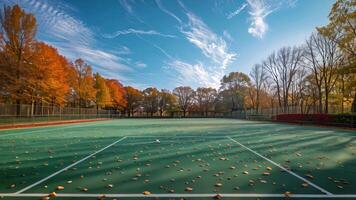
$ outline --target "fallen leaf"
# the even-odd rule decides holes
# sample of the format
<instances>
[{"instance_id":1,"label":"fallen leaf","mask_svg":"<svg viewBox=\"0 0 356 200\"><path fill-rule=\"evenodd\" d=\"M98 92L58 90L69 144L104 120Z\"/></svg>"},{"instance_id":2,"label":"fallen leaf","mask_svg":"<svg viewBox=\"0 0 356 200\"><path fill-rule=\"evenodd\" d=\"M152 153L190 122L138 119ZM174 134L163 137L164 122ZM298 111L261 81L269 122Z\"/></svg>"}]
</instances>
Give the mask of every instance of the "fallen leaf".
<instances>
[{"instance_id":1,"label":"fallen leaf","mask_svg":"<svg viewBox=\"0 0 356 200\"><path fill-rule=\"evenodd\" d=\"M56 189L59 190L64 190L64 186L57 186Z\"/></svg>"}]
</instances>

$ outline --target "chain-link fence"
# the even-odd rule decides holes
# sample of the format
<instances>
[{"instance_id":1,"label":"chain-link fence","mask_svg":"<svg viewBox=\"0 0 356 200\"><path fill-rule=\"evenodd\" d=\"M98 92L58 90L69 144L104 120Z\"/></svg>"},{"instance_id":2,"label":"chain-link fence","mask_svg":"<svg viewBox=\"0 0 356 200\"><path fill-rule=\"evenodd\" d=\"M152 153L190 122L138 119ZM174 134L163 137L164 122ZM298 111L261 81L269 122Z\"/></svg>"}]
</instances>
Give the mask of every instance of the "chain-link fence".
<instances>
[{"instance_id":1,"label":"chain-link fence","mask_svg":"<svg viewBox=\"0 0 356 200\"><path fill-rule=\"evenodd\" d=\"M289 106L285 107L263 108L258 110L254 109L246 109L246 110L242 112L246 114L245 118L250 119L273 119L275 116L283 114L316 114L325 113L325 108L320 108L319 106L315 105L311 105L309 106ZM328 114L345 114L350 113L351 110L351 106L345 106L343 107L339 105L329 105L328 108Z\"/></svg>"},{"instance_id":2,"label":"chain-link fence","mask_svg":"<svg viewBox=\"0 0 356 200\"><path fill-rule=\"evenodd\" d=\"M90 119L105 118L110 118L116 115L116 113L110 110L106 110L93 108L83 108L61 107L52 106L30 105L26 105L22 104L18 105L12 104L0 104L0 126L8 125L26 124L41 123L57 121L68 120Z\"/></svg>"},{"instance_id":3,"label":"chain-link fence","mask_svg":"<svg viewBox=\"0 0 356 200\"><path fill-rule=\"evenodd\" d=\"M275 121L282 122L288 122L304 124L327 125L339 126L344 127L356 127L356 113L351 113L351 107L345 107L334 105L329 105L327 114L324 107L322 110L319 106L307 106L309 107L294 106L270 108L265 108L257 110L253 109L245 109L247 110L233 112L232 118L237 118L251 120Z\"/></svg>"},{"instance_id":4,"label":"chain-link fence","mask_svg":"<svg viewBox=\"0 0 356 200\"><path fill-rule=\"evenodd\" d=\"M111 110L91 108L58 107L53 106L31 105L0 104L0 127L5 126L9 126L23 124L47 123L56 121L73 120L98 119L103 118L125 118L129 117L127 113L121 113ZM278 107L272 108L263 108L258 110L252 109L238 110L240 111L220 112L213 111L203 112L192 111L184 113L180 111L179 112L165 113L161 116L159 112L152 114L143 112L135 112L135 114L130 116L130 118L180 118L184 117L189 118L228 118L254 120L275 120L277 115L286 114L320 114L318 106L301 107L299 106L289 106L285 108ZM351 108L342 108L339 106L329 106L329 114L341 114L350 109ZM356 119L355 115L349 115L341 116L337 116L341 121L354 124Z\"/></svg>"}]
</instances>

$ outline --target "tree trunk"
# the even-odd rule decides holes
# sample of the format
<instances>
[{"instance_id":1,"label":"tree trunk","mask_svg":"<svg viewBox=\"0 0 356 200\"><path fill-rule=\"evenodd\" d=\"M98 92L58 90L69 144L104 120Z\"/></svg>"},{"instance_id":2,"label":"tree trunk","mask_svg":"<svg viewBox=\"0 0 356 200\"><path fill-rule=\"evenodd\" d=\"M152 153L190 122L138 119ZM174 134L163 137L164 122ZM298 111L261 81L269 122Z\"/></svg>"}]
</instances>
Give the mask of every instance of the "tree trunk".
<instances>
[{"instance_id":1,"label":"tree trunk","mask_svg":"<svg viewBox=\"0 0 356 200\"><path fill-rule=\"evenodd\" d=\"M356 113L356 92L355 92L353 101L352 106L352 110L351 111L352 113Z\"/></svg>"},{"instance_id":2,"label":"tree trunk","mask_svg":"<svg viewBox=\"0 0 356 200\"><path fill-rule=\"evenodd\" d=\"M344 77L344 73L342 73L341 82L342 80L342 89L341 87L342 91L341 106L341 112L344 113L344 98L345 90Z\"/></svg>"},{"instance_id":3,"label":"tree trunk","mask_svg":"<svg viewBox=\"0 0 356 200\"><path fill-rule=\"evenodd\" d=\"M325 113L328 114L328 107L329 93L328 89L326 89L325 94Z\"/></svg>"},{"instance_id":4,"label":"tree trunk","mask_svg":"<svg viewBox=\"0 0 356 200\"><path fill-rule=\"evenodd\" d=\"M319 98L318 96L319 104L319 108L318 113L322 113L323 108L322 101L322 95L321 88L319 88Z\"/></svg>"},{"instance_id":5,"label":"tree trunk","mask_svg":"<svg viewBox=\"0 0 356 200\"><path fill-rule=\"evenodd\" d=\"M21 103L19 99L17 100L16 101L16 115L19 116L20 116L20 111L21 107L20 103Z\"/></svg>"}]
</instances>

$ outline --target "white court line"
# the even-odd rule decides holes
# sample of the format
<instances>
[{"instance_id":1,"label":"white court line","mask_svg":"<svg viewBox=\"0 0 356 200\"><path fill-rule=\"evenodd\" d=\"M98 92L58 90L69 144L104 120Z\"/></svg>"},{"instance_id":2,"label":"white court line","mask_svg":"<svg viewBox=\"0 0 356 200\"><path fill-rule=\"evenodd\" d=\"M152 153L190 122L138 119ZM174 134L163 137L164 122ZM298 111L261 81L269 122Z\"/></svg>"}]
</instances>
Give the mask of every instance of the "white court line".
<instances>
[{"instance_id":1,"label":"white court line","mask_svg":"<svg viewBox=\"0 0 356 200\"><path fill-rule=\"evenodd\" d=\"M47 180L57 175L62 172L67 170L72 167L82 162L99 153L123 140L127 138L126 136L122 138L101 149L87 156L76 162L71 164L64 168L42 179L20 190L14 193L15 194L19 194L30 189Z\"/></svg>"},{"instance_id":2,"label":"white court line","mask_svg":"<svg viewBox=\"0 0 356 200\"><path fill-rule=\"evenodd\" d=\"M256 155L268 161L274 165L285 171L294 176L302 180L315 188L328 195L333 195L333 194L322 188L313 183L306 179L291 171L285 168L279 164L271 160L255 151L246 146L235 140L229 136L225 136L234 142L238 144Z\"/></svg>"},{"instance_id":3,"label":"white court line","mask_svg":"<svg viewBox=\"0 0 356 200\"><path fill-rule=\"evenodd\" d=\"M133 194L134 193L128 194L95 194L73 193L57 193L57 197L78 198L88 198L92 197L97 198L103 196L110 198L118 198L122 197L137 198L160 198L158 197L165 198L165 197L172 198L200 198L213 197L218 194L213 193L189 194L185 193L167 194L156 194L144 195L139 193ZM286 197L285 194L281 194L249 193L224 193L219 195L223 197L230 198L249 198L253 197L260 198L258 197L265 198L281 198ZM309 199L314 198L320 198L324 199L329 198L349 198L354 199L356 198L356 194L341 194L337 195L331 194L333 195L319 194L291 194L289 198L305 198ZM9 193L0 193L0 197L44 197L50 195L47 193L25 193L21 194Z\"/></svg>"},{"instance_id":4,"label":"white court line","mask_svg":"<svg viewBox=\"0 0 356 200\"><path fill-rule=\"evenodd\" d=\"M153 138L151 137L163 138L167 137L168 139L169 137L176 138L195 138L193 137L200 138L225 138L228 136L224 135L218 136L210 135L212 136L206 135L180 135L182 136L176 135L142 135L144 136L136 135L131 135L127 137L136 138Z\"/></svg>"}]
</instances>

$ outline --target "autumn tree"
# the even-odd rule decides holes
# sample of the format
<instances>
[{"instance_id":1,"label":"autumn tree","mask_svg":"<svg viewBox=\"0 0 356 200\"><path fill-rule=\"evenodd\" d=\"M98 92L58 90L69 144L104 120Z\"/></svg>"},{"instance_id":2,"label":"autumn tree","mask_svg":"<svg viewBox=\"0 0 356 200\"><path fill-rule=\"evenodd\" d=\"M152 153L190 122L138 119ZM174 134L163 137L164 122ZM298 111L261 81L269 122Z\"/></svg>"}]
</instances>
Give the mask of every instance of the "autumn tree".
<instances>
[{"instance_id":1,"label":"autumn tree","mask_svg":"<svg viewBox=\"0 0 356 200\"><path fill-rule=\"evenodd\" d=\"M318 92L319 104L319 112L323 112L328 113L330 92L332 91L338 78L338 71L343 62L343 57L334 40L332 40L322 35L314 32L306 42L306 55L305 57L312 72L314 80L313 82L316 84ZM324 103L324 110L323 108Z\"/></svg>"},{"instance_id":2,"label":"autumn tree","mask_svg":"<svg viewBox=\"0 0 356 200\"><path fill-rule=\"evenodd\" d=\"M140 108L143 97L142 93L138 90L130 86L126 86L128 87L125 87L125 99L127 103L126 105L126 109L129 117L134 115L135 112Z\"/></svg>"},{"instance_id":3,"label":"autumn tree","mask_svg":"<svg viewBox=\"0 0 356 200\"><path fill-rule=\"evenodd\" d=\"M333 5L331 11L329 15L329 22L326 26L317 28L317 29L323 36L327 37L337 43L341 50L342 49L349 59L351 59L354 63L356 60L356 8L356 2L353 0L337 0Z\"/></svg>"},{"instance_id":4,"label":"autumn tree","mask_svg":"<svg viewBox=\"0 0 356 200\"><path fill-rule=\"evenodd\" d=\"M33 48L34 52L35 52L29 60L31 61L28 65L28 72L27 76L28 88L28 92L32 106L36 101L41 103L48 102L51 106L59 105L63 105L66 101L67 95L69 92L69 86L68 82L67 73L69 69L69 62L62 56L58 52L55 48L42 42L36 42Z\"/></svg>"},{"instance_id":5,"label":"autumn tree","mask_svg":"<svg viewBox=\"0 0 356 200\"><path fill-rule=\"evenodd\" d=\"M158 108L160 116L162 117L164 113L168 113L172 114L173 112L177 110L177 97L168 90L164 89L163 89L159 92L158 101Z\"/></svg>"},{"instance_id":6,"label":"autumn tree","mask_svg":"<svg viewBox=\"0 0 356 200\"><path fill-rule=\"evenodd\" d=\"M97 107L97 109L102 108L109 106L111 106L111 97L110 90L106 83L106 79L102 77L99 73L97 73L94 75L95 79L96 98L95 102Z\"/></svg>"},{"instance_id":7,"label":"autumn tree","mask_svg":"<svg viewBox=\"0 0 356 200\"><path fill-rule=\"evenodd\" d=\"M232 72L228 75L226 75L221 79L220 95L225 103L229 105L229 109L231 112L236 110L240 110L244 109L245 99L247 95L247 90L251 83L250 82L250 78L245 74L241 72Z\"/></svg>"},{"instance_id":8,"label":"autumn tree","mask_svg":"<svg viewBox=\"0 0 356 200\"><path fill-rule=\"evenodd\" d=\"M175 88L173 91L174 95L176 95L178 100L178 104L180 109L183 113L184 118L185 117L187 112L189 108L193 103L194 97L194 91L191 87L187 86L182 86Z\"/></svg>"},{"instance_id":9,"label":"autumn tree","mask_svg":"<svg viewBox=\"0 0 356 200\"><path fill-rule=\"evenodd\" d=\"M151 118L155 112L156 113L158 111L159 97L159 92L156 88L152 87L150 87L143 90L143 106L146 112L146 113L150 113Z\"/></svg>"},{"instance_id":10,"label":"autumn tree","mask_svg":"<svg viewBox=\"0 0 356 200\"><path fill-rule=\"evenodd\" d=\"M73 90L73 95L75 100L77 100L79 106L83 107L87 107L88 106L90 102L94 101L96 97L96 90L94 86L94 79L92 70L91 66L86 63L85 62L85 61L81 59L77 59L74 63L73 68L71 71L70 78L71 86Z\"/></svg>"},{"instance_id":11,"label":"autumn tree","mask_svg":"<svg viewBox=\"0 0 356 200\"><path fill-rule=\"evenodd\" d=\"M209 109L213 109L214 102L217 95L217 91L213 88L209 87L208 88L200 87L195 91L195 98L197 102L199 110L203 116L204 115L207 116L208 114Z\"/></svg>"},{"instance_id":12,"label":"autumn tree","mask_svg":"<svg viewBox=\"0 0 356 200\"><path fill-rule=\"evenodd\" d=\"M122 110L126 107L127 103L125 97L125 93L126 93L125 89L121 83L117 80L113 79L110 79L106 81L106 83L110 91L111 103L110 102L111 107L117 110Z\"/></svg>"},{"instance_id":13,"label":"autumn tree","mask_svg":"<svg viewBox=\"0 0 356 200\"><path fill-rule=\"evenodd\" d=\"M338 0L334 3L329 16L329 22L326 26L317 28L318 32L324 36L335 42L342 51L345 58L345 61L342 67L339 71L341 79L340 78L341 83L340 83L343 96L346 96L345 91L350 91L354 93L353 95L352 112L356 112L356 8L356 2L352 0ZM349 87L345 87L345 83L351 83ZM343 100L342 105L343 107Z\"/></svg>"},{"instance_id":14,"label":"autumn tree","mask_svg":"<svg viewBox=\"0 0 356 200\"><path fill-rule=\"evenodd\" d=\"M35 41L35 36L37 28L36 20L33 14L27 13L17 5L11 6L4 6L3 10L0 13L0 36L0 49L1 53L0 64L0 72L1 78L0 82L1 86L5 91L5 95L11 95L12 99L14 99L17 105L17 114L19 114L19 107L23 96L27 86L27 80L29 59L32 54L32 48Z\"/></svg>"}]
</instances>

